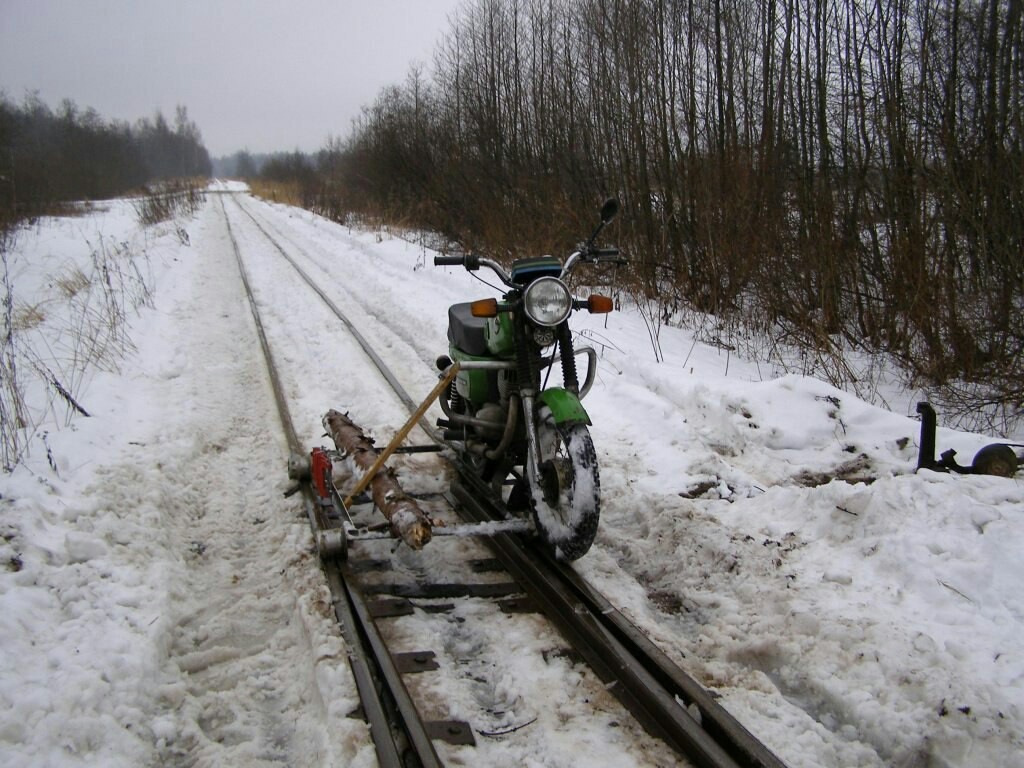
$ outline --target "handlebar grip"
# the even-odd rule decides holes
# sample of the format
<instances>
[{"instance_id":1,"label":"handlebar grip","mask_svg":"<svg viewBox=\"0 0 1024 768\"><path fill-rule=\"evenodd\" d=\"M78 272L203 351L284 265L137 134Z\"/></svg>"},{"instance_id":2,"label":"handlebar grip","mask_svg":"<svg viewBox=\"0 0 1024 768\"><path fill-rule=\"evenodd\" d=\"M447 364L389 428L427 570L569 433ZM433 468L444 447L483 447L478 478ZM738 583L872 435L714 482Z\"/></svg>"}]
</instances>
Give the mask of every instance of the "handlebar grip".
<instances>
[{"instance_id":1,"label":"handlebar grip","mask_svg":"<svg viewBox=\"0 0 1024 768\"><path fill-rule=\"evenodd\" d=\"M590 255L596 257L615 257L619 255L619 249L614 247L610 248L596 248L591 250Z\"/></svg>"},{"instance_id":2,"label":"handlebar grip","mask_svg":"<svg viewBox=\"0 0 1024 768\"><path fill-rule=\"evenodd\" d=\"M439 266L462 266L464 263L464 256L435 256L433 260L434 265Z\"/></svg>"}]
</instances>

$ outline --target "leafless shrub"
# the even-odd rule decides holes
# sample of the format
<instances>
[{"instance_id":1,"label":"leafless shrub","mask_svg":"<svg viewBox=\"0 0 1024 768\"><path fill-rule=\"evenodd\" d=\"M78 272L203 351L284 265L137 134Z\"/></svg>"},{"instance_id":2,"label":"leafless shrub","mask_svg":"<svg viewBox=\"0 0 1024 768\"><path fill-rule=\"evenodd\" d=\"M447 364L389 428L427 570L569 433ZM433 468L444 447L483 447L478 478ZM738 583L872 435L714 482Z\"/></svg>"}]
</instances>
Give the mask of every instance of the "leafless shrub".
<instances>
[{"instance_id":1,"label":"leafless shrub","mask_svg":"<svg viewBox=\"0 0 1024 768\"><path fill-rule=\"evenodd\" d=\"M1024 417L1024 388L1018 384L1015 391L1011 391L1012 384L1008 382L1000 386L984 385L976 383L957 382L946 386L927 388L925 391L931 403L942 416L944 422L955 428L1003 436L1013 435Z\"/></svg>"},{"instance_id":2,"label":"leafless shrub","mask_svg":"<svg viewBox=\"0 0 1024 768\"><path fill-rule=\"evenodd\" d=\"M88 379L95 370L117 371L121 360L136 349L129 335L129 320L142 307L151 304L153 286L146 252L133 252L129 244L101 238L93 247L88 272L79 268L69 269L53 284L67 303L67 312L50 314L60 319L57 325L47 322L38 306L15 308L14 293L5 250L3 256L3 336L0 351L0 456L5 470L9 471L20 461L29 447L24 435L32 433L51 413L53 419L68 424L75 415L89 416L80 396ZM28 408L24 392L29 387L47 392L47 406Z\"/></svg>"},{"instance_id":3,"label":"leafless shrub","mask_svg":"<svg viewBox=\"0 0 1024 768\"><path fill-rule=\"evenodd\" d=\"M665 358L661 345L660 337L665 313L664 306L657 295L649 295L642 289L630 291L630 297L644 321L653 353L656 362L663 362Z\"/></svg>"},{"instance_id":4,"label":"leafless shrub","mask_svg":"<svg viewBox=\"0 0 1024 768\"><path fill-rule=\"evenodd\" d=\"M77 293L70 301L72 310L67 327L62 330L56 343L60 362L70 384L70 391L76 391L81 382L81 378L90 368L116 371L119 360L134 350L128 331L129 314L150 303L152 291L137 263L138 259L149 259L145 254L134 256L128 244L100 239L91 255L92 269L88 281L88 290Z\"/></svg>"},{"instance_id":5,"label":"leafless shrub","mask_svg":"<svg viewBox=\"0 0 1024 768\"><path fill-rule=\"evenodd\" d=\"M145 194L135 199L133 204L138 220L145 226L151 226L164 221L169 221L180 215L191 215L198 211L205 200L205 192L203 187L198 181L187 180L163 184L157 187L146 188Z\"/></svg>"},{"instance_id":6,"label":"leafless shrub","mask_svg":"<svg viewBox=\"0 0 1024 768\"><path fill-rule=\"evenodd\" d=\"M170 195L160 192L147 190L146 194L136 199L133 203L138 220L145 226L150 226L171 219L174 213L173 199Z\"/></svg>"},{"instance_id":7,"label":"leafless shrub","mask_svg":"<svg viewBox=\"0 0 1024 768\"><path fill-rule=\"evenodd\" d=\"M671 308L678 297L736 334L719 340L756 351L767 364L823 377L861 392L875 388L882 356L898 363L913 386L949 391L951 407L1019 419L1024 345L1024 187L1024 80L1021 76L1024 30L1019 2L921 0L905 3L806 0L760 3L726 0L529 3L493 0L462 5L436 51L432 76L413 66L404 84L384 88L343 143L332 139L318 157L319 209L338 221L350 212L439 231L465 247L501 259L510 254L565 253L602 196L618 194L624 209L607 234L635 259L631 277L648 289L639 295L657 357L657 318L648 300Z\"/></svg>"},{"instance_id":8,"label":"leafless shrub","mask_svg":"<svg viewBox=\"0 0 1024 768\"><path fill-rule=\"evenodd\" d=\"M0 257L3 269L2 285L4 293L2 301L2 337L0 341L0 457L5 471L9 471L18 461L23 449L21 431L25 424L25 406L22 385L19 379L15 350L13 312L14 303L13 290L7 255L9 247L13 244L13 231L4 229L0 234Z\"/></svg>"}]
</instances>

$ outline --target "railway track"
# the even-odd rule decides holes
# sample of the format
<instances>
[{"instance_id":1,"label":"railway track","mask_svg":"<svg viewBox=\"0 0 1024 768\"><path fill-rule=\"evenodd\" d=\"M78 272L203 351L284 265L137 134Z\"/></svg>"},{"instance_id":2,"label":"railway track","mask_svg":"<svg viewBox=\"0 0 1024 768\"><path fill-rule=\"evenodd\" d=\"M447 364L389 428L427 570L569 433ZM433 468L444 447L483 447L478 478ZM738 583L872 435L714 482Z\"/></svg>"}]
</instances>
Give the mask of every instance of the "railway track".
<instances>
[{"instance_id":1,"label":"railway track","mask_svg":"<svg viewBox=\"0 0 1024 768\"><path fill-rule=\"evenodd\" d=\"M713 696L676 665L602 596L571 568L550 558L521 534L501 533L485 537L493 555L450 565L452 574L463 573L462 581L443 580L444 574L408 574L394 564L389 540L371 536L347 559L335 557L337 547L323 545L323 567L333 596L335 613L350 649L350 662L381 766L443 765L436 742L466 746L476 742L471 724L453 718L424 717L410 688L430 687L408 683L418 672L436 669L433 652L419 649L397 654L390 650L380 624L415 612L452 613L455 599L496 600L505 614L540 611L603 684L647 732L661 740L676 755L697 766L781 768L784 764L719 705ZM405 408L412 412L418 405L361 332L272 232L234 195L233 203L351 334ZM459 479L451 484L451 494L428 493L422 500L434 518L457 513L467 522L493 524L508 518L502 504L489 488L455 466ZM306 455L307 447L300 444L273 351L268 340L241 250L221 195L219 199L266 362L283 429L293 455ZM338 534L340 522L304 482L301 488L314 537L323 544ZM353 506L354 521L368 531L373 520L371 504ZM420 427L432 441L440 442L431 424L421 418ZM522 724L486 734L492 737L517 730Z\"/></svg>"}]
</instances>

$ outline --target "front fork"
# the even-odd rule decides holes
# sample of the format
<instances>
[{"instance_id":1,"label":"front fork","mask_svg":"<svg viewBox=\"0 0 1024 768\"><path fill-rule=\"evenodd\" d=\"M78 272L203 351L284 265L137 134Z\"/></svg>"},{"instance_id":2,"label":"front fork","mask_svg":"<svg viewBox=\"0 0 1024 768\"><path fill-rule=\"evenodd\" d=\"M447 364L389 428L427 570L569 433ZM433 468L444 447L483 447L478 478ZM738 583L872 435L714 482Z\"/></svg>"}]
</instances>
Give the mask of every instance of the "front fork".
<instances>
[{"instance_id":1,"label":"front fork","mask_svg":"<svg viewBox=\"0 0 1024 768\"><path fill-rule=\"evenodd\" d=\"M523 412L527 443L526 469L527 479L531 490L539 488L540 476L539 461L540 449L535 410L536 390L521 390L520 393L523 405Z\"/></svg>"},{"instance_id":2,"label":"front fork","mask_svg":"<svg viewBox=\"0 0 1024 768\"><path fill-rule=\"evenodd\" d=\"M527 443L527 454L525 459L527 480L532 493L539 485L540 474L539 463L540 449L536 418L536 401L538 393L540 371L524 315L518 312L514 324L516 339L517 374L519 385L519 392L523 407L524 425Z\"/></svg>"},{"instance_id":3,"label":"front fork","mask_svg":"<svg viewBox=\"0 0 1024 768\"><path fill-rule=\"evenodd\" d=\"M534 354L532 341L529 337L529 331L524 317L520 316L515 326L520 394L523 406L524 425L527 439L526 474L531 488L540 488L540 443L537 426L536 404L538 396L540 373L538 366L538 354ZM563 322L556 330L563 371L563 379L566 390L576 397L579 393L579 387L571 335L568 322Z\"/></svg>"}]
</instances>

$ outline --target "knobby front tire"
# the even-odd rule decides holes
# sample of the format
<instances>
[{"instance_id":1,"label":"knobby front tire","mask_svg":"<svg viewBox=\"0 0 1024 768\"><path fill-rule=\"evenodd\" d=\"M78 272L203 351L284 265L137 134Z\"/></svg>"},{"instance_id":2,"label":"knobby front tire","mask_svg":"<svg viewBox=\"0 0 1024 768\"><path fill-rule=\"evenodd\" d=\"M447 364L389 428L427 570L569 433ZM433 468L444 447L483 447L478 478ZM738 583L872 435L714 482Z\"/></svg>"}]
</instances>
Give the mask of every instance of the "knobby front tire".
<instances>
[{"instance_id":1,"label":"knobby front tire","mask_svg":"<svg viewBox=\"0 0 1024 768\"><path fill-rule=\"evenodd\" d=\"M530 503L537 529L543 541L559 558L571 561L582 557L590 548L596 536L600 512L600 482L596 452L587 426L583 424L556 426L547 418L538 423L538 433L541 450L539 463L543 480L539 488L530 487Z\"/></svg>"}]
</instances>

